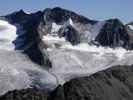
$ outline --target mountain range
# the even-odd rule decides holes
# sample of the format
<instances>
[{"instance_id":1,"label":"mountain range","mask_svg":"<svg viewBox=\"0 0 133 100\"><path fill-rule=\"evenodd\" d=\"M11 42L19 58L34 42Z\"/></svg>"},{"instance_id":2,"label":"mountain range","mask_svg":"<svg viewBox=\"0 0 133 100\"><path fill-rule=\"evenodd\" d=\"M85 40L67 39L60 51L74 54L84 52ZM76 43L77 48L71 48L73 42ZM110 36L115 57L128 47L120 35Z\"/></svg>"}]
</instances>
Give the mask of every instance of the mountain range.
<instances>
[{"instance_id":1,"label":"mountain range","mask_svg":"<svg viewBox=\"0 0 133 100\"><path fill-rule=\"evenodd\" d=\"M99 45L109 47L115 48L116 47L123 47L127 49L132 49L132 38L126 26L118 19L116 19L118 18L101 21L92 20L68 10L57 7L52 9L48 8L43 11L39 11L35 13L28 14L22 10L1 17L6 20L10 23L16 26L18 30L17 31L18 36L16 40L14 42L16 51L17 50L22 50L35 62L39 64L49 63L49 61L44 62L41 52L38 46L41 40L42 36L47 34L51 31L53 23L57 24L57 26L59 25L63 26L55 33L59 33L57 35L61 37L65 37L73 46L82 42L85 42L99 46ZM34 40L34 45L30 46L30 48L27 48L27 45L31 45ZM73 23L73 25L72 26L69 22L70 19ZM19 31L24 31L25 32L21 32Z\"/></svg>"},{"instance_id":2,"label":"mountain range","mask_svg":"<svg viewBox=\"0 0 133 100\"><path fill-rule=\"evenodd\" d=\"M5 24L0 24L0 34L4 34L3 30L11 29L9 25L15 27L14 32L15 36L7 39L10 35L5 35L6 39L3 39L2 35L0 35L0 39L1 49L5 49L3 45L5 44L9 44L14 47L9 54L10 55L9 63L13 59L18 59L22 56L16 56L13 58L13 56L19 54L14 54L14 52L19 52L20 54L27 56L22 60L25 62L24 67L21 64L21 68L16 66L20 66L18 63L11 65L12 68L3 67L7 70L17 70L20 74L24 74L25 76L19 77L13 76L11 72L8 76L16 77L16 79L23 78L20 80L15 80L15 82L10 81L14 87L16 83L18 87L15 90L10 87L5 89L0 89L4 91L4 93L0 98L0 100L37 100L40 98L39 100L108 100L133 100L133 83L132 79L133 72L132 68L133 60L132 62L133 54L133 23L123 24L122 21L117 18L100 21L87 18L72 11L67 10L59 7L54 8L46 8L45 10L32 13L27 13L22 10L0 17L1 23L8 22ZM19 85L26 75L24 86L23 87L23 83L21 88L26 87L27 89L20 90ZM30 59L30 63L35 63L31 66L27 64L26 59ZM0 54L8 56L5 52L0 53ZM4 65L0 65L1 70ZM0 73L1 76L6 73L2 72L4 73ZM38 65L41 69L36 68ZM6 40L12 41L10 43ZM41 71L39 70L47 70L45 71ZM29 88L29 83L31 87ZM48 90L52 87L52 89ZM43 88L47 88L46 90ZM3 62L4 64L4 57ZM7 47L10 48L10 46ZM15 65L15 67L12 66Z\"/></svg>"}]
</instances>

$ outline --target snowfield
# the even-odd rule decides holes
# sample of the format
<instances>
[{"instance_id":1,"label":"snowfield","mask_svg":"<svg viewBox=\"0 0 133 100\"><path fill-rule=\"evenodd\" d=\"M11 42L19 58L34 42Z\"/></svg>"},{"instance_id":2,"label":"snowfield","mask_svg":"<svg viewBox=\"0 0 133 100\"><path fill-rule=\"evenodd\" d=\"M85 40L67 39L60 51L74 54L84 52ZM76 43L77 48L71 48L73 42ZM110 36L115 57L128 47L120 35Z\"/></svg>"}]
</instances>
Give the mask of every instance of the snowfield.
<instances>
[{"instance_id":1,"label":"snowfield","mask_svg":"<svg viewBox=\"0 0 133 100\"><path fill-rule=\"evenodd\" d=\"M124 49L120 48L113 49L109 48L105 48L101 47L90 46L87 44L81 44L77 46L75 46L67 45L62 47L59 49L53 49L49 50L49 55L50 59L52 62L52 68L50 69L50 73L53 73L56 77L57 75L58 81L60 84L64 84L65 82L70 80L70 79L78 77L89 76L99 71L101 71L111 67L115 65L132 65L133 63L132 58L133 60L133 51L128 51Z\"/></svg>"}]
</instances>

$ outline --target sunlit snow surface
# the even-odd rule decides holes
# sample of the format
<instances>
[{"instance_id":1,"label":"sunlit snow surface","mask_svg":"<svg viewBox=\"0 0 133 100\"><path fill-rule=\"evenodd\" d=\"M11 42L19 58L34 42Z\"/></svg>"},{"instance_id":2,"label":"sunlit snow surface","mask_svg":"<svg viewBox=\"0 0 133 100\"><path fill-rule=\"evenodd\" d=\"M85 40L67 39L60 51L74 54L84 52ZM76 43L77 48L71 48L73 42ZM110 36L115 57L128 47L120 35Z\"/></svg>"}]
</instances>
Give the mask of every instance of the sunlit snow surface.
<instances>
[{"instance_id":1,"label":"sunlit snow surface","mask_svg":"<svg viewBox=\"0 0 133 100\"><path fill-rule=\"evenodd\" d=\"M12 42L16 39L17 35L16 34L16 27L3 20L0 20L0 49L13 50L15 47Z\"/></svg>"},{"instance_id":2,"label":"sunlit snow surface","mask_svg":"<svg viewBox=\"0 0 133 100\"><path fill-rule=\"evenodd\" d=\"M128 25L128 26L132 31L133 29L133 25Z\"/></svg>"},{"instance_id":3,"label":"sunlit snow surface","mask_svg":"<svg viewBox=\"0 0 133 100\"><path fill-rule=\"evenodd\" d=\"M119 48L114 49L99 47L92 46L88 46L88 44L81 44L77 46L66 45L68 46L62 46L61 49L53 49L49 51L49 55L51 62L52 60L53 67L54 68L50 69L50 72L57 76L58 80L61 84L65 83L65 82L70 80L70 79L78 77L87 76L91 75L97 72L111 67L115 65L132 65L133 63L133 51L126 51L125 49Z\"/></svg>"}]
</instances>

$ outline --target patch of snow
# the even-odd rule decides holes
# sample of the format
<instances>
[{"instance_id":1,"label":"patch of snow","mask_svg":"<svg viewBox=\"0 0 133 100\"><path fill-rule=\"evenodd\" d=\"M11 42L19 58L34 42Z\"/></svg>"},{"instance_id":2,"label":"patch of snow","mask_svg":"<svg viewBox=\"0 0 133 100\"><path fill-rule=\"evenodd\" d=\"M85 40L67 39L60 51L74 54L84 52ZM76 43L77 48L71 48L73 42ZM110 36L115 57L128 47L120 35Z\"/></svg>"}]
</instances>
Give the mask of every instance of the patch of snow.
<instances>
[{"instance_id":1,"label":"patch of snow","mask_svg":"<svg viewBox=\"0 0 133 100\"><path fill-rule=\"evenodd\" d=\"M66 44L70 43L69 42L68 43L64 37L61 37L61 38L57 36L53 36L49 34L44 36L43 37L42 39L45 44L49 47L53 47L54 49L55 45L59 45L60 46Z\"/></svg>"},{"instance_id":2,"label":"patch of snow","mask_svg":"<svg viewBox=\"0 0 133 100\"><path fill-rule=\"evenodd\" d=\"M74 24L71 18L69 18L69 24L74 27Z\"/></svg>"},{"instance_id":3,"label":"patch of snow","mask_svg":"<svg viewBox=\"0 0 133 100\"><path fill-rule=\"evenodd\" d=\"M15 47L13 43L12 43L16 38L17 37L16 30L17 30L15 26L10 24L6 21L2 20L0 20L0 49L13 50Z\"/></svg>"},{"instance_id":4,"label":"patch of snow","mask_svg":"<svg viewBox=\"0 0 133 100\"><path fill-rule=\"evenodd\" d=\"M66 41L65 38L61 37L60 39L58 36L46 35L44 37L43 35L43 40L46 41L52 41L50 42L54 41L57 42L55 41L64 42Z\"/></svg>"},{"instance_id":5,"label":"patch of snow","mask_svg":"<svg viewBox=\"0 0 133 100\"><path fill-rule=\"evenodd\" d=\"M23 10L26 14L30 15L32 12L33 11L27 10Z\"/></svg>"},{"instance_id":6,"label":"patch of snow","mask_svg":"<svg viewBox=\"0 0 133 100\"><path fill-rule=\"evenodd\" d=\"M133 25L128 25L128 26L132 31L133 29Z\"/></svg>"},{"instance_id":7,"label":"patch of snow","mask_svg":"<svg viewBox=\"0 0 133 100\"><path fill-rule=\"evenodd\" d=\"M108 47L101 47L91 46L86 43L81 43L75 46L69 45L62 45L61 48L64 49L69 49L78 51L91 52L98 52L99 54L102 53L114 53L118 58L122 58L124 53L128 52L130 52L123 48L117 48L113 49Z\"/></svg>"},{"instance_id":8,"label":"patch of snow","mask_svg":"<svg viewBox=\"0 0 133 100\"><path fill-rule=\"evenodd\" d=\"M57 25L57 24L53 22L52 25L51 33L54 33L59 31L59 29L63 26L61 25Z\"/></svg>"}]
</instances>

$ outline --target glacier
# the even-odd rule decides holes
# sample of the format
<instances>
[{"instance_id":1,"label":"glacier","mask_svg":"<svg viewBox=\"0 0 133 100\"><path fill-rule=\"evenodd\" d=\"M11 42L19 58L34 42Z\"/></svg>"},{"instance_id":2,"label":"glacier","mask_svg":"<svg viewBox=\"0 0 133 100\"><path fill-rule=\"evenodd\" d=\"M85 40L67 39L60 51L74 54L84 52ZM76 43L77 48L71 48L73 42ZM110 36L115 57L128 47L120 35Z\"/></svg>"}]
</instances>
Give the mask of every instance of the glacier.
<instances>
[{"instance_id":1,"label":"glacier","mask_svg":"<svg viewBox=\"0 0 133 100\"><path fill-rule=\"evenodd\" d=\"M120 48L115 49L99 47L88 46L88 44L80 44L77 46L73 46L69 45L63 46L59 49L53 49L49 50L49 57L52 63L52 67L49 71L54 74L58 78L58 82L61 84L63 84L67 81L68 81L73 78L80 77L89 76L99 71L101 71L116 65L132 65L133 63L132 58L133 60L133 51L128 51L124 49Z\"/></svg>"}]
</instances>

